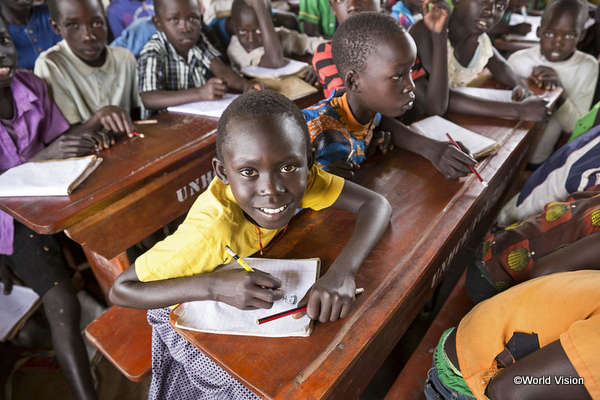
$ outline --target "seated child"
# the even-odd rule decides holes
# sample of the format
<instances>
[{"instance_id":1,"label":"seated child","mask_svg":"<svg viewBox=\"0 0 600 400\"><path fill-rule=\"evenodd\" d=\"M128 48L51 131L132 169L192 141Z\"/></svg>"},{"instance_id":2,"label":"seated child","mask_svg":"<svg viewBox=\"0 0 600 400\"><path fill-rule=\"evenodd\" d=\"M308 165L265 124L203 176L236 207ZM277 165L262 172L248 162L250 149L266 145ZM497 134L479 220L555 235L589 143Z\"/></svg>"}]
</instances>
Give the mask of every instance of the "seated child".
<instances>
[{"instance_id":1,"label":"seated child","mask_svg":"<svg viewBox=\"0 0 600 400\"><path fill-rule=\"evenodd\" d=\"M71 125L80 124L85 130L98 131L102 129L111 132L131 134L135 129L131 121L130 113L141 105L137 89L136 60L128 50L106 46L107 29L103 6L99 0L48 0L52 26L57 33L63 36L64 40L40 55L35 65L35 74L45 80L49 87L50 93L64 116Z\"/></svg>"},{"instance_id":2,"label":"seated child","mask_svg":"<svg viewBox=\"0 0 600 400\"><path fill-rule=\"evenodd\" d=\"M310 208L316 211L331 206L355 213L357 217L354 233L335 261L302 299L300 305L308 304L307 315L322 322L335 321L350 314L355 297L355 276L363 262L378 242L389 223L391 207L385 198L367 189L320 170L313 165L314 156L304 118L296 106L284 96L271 91L259 91L244 94L232 102L219 121L217 132L217 156L213 160L215 177L205 192L200 195L176 232L142 256L117 278L110 293L111 302L122 306L149 309L148 318L153 328L153 370L149 398L154 399L174 389L184 391L191 398L257 398L253 393L217 366L172 329L169 323L169 306L186 301L215 300L243 309L270 308L273 302L282 298L281 283L271 275L259 271L247 272L243 269L213 271L216 267L234 261L224 248L227 244L243 258L261 250L268 250L268 245L278 234L282 234L297 208Z\"/></svg>"},{"instance_id":3,"label":"seated child","mask_svg":"<svg viewBox=\"0 0 600 400\"><path fill-rule=\"evenodd\" d=\"M142 101L142 117L147 118L164 110L170 106L205 100L212 100L222 97L227 91L228 87L241 91L260 90L262 85L251 83L241 77L219 59L219 53L205 39L200 30L202 17L200 6L197 0L154 1L156 16L152 18L158 31L146 44L138 56L140 81L139 85Z\"/></svg>"},{"instance_id":4,"label":"seated child","mask_svg":"<svg viewBox=\"0 0 600 400\"><path fill-rule=\"evenodd\" d=\"M415 87L411 77L411 69L414 63L416 50L413 40L403 27L391 17L380 13L363 12L349 18L337 29L332 42L333 58L346 86L346 90L334 91L330 97L303 111L306 117L313 145L317 150L317 164L328 171L351 180L358 165L365 160L371 143L375 143L371 150L379 146L384 153L395 145L417 153L431 161L436 168L448 178L463 176L470 172L468 165L475 165L476 161L449 143L435 141L415 133L395 119L411 107L415 97L413 92ZM373 133L375 128L380 128L380 132Z\"/></svg>"},{"instance_id":5,"label":"seated child","mask_svg":"<svg viewBox=\"0 0 600 400\"><path fill-rule=\"evenodd\" d=\"M557 0L551 2L545 9L538 35L540 39L540 44L531 48L518 51L509 57L508 61L522 78L529 78L541 87L551 89L557 86L562 86L564 90L560 102L562 103L549 120L545 130L533 151L530 161L531 164L538 165L545 161L552 153L562 131L572 133L575 123L590 109L598 77L598 61L592 56L576 50L576 46L583 33L588 11L588 6L586 0Z\"/></svg>"},{"instance_id":6,"label":"seated child","mask_svg":"<svg viewBox=\"0 0 600 400\"><path fill-rule=\"evenodd\" d=\"M300 31L310 36L331 38L336 28L336 18L330 6L330 0L300 0L299 5L299 12L298 17L300 21ZM339 2L343 2L343 0L339 0Z\"/></svg>"},{"instance_id":7,"label":"seated child","mask_svg":"<svg viewBox=\"0 0 600 400\"><path fill-rule=\"evenodd\" d=\"M106 10L107 18L109 26L114 38L117 38L121 35L122 31L139 18L154 16L154 9L153 0L144 0L140 1L134 0L111 0L111 1Z\"/></svg>"},{"instance_id":8,"label":"seated child","mask_svg":"<svg viewBox=\"0 0 600 400\"><path fill-rule=\"evenodd\" d=\"M600 368L597 360L600 356L600 271L585 271L563 272L532 280L516 286L480 304L465 316L457 327L444 332L435 351L433 364L425 383L425 395L427 399L548 399L596 399L600 397Z\"/></svg>"},{"instance_id":9,"label":"seated child","mask_svg":"<svg viewBox=\"0 0 600 400\"><path fill-rule=\"evenodd\" d=\"M531 30L531 24L525 22L513 25L510 25L511 17L513 13L522 14L523 8L528 1L526 0L510 0L507 9L498 23L487 32L492 41L496 38L506 34L527 35Z\"/></svg>"},{"instance_id":10,"label":"seated child","mask_svg":"<svg viewBox=\"0 0 600 400\"><path fill-rule=\"evenodd\" d=\"M600 171L600 126L596 126L578 138L564 145L539 167L528 179L520 192L503 207L498 216L498 224L506 226L525 219L542 212L546 204L552 202L564 202L570 194L580 191L584 191L600 183L598 179L598 171Z\"/></svg>"},{"instance_id":11,"label":"seated child","mask_svg":"<svg viewBox=\"0 0 600 400\"><path fill-rule=\"evenodd\" d=\"M467 289L472 300L476 303L486 299L512 286L536 277L562 271L586 269L595 269L600 255L600 214L600 185L598 184L585 191L575 192L564 201L548 203L542 212L502 229L496 230L485 238L469 267L467 274Z\"/></svg>"},{"instance_id":12,"label":"seated child","mask_svg":"<svg viewBox=\"0 0 600 400\"><path fill-rule=\"evenodd\" d=\"M430 96L425 103L419 96L418 102L425 108L432 107L443 114L447 111L477 115L513 118L530 121L544 121L549 113L546 107L546 101L535 96L530 96L531 92L523 86L521 80L494 47L486 33L497 24L508 4L508 0L492 0L484 2L477 0L453 0L454 8L448 22L447 59L447 68L441 68L442 63L434 60L432 37L426 33L427 29L420 20L411 27L411 34L417 43L418 55L424 68L430 76L418 84L426 86L428 82L443 81L450 87L448 96ZM452 90L456 87L465 86L480 74L487 67L499 82L513 89L513 99L519 101L507 102L485 100Z\"/></svg>"},{"instance_id":13,"label":"seated child","mask_svg":"<svg viewBox=\"0 0 600 400\"><path fill-rule=\"evenodd\" d=\"M56 356L69 385L76 398L83 399L92 399L96 397L84 342L79 329L80 315L79 302L71 282L72 271L64 258L59 241L55 236L38 234L15 220L8 214L0 210L0 272L5 289L3 295L11 295L13 273L40 296L51 331L52 341ZM45 82L27 71L17 70L17 52L9 34L9 29L0 17L0 52L2 63L0 70L0 156L0 173L28 161L65 158L86 155L103 146L109 141L106 135L92 132L82 133L79 127L69 129L69 125L49 95Z\"/></svg>"},{"instance_id":14,"label":"seated child","mask_svg":"<svg viewBox=\"0 0 600 400\"><path fill-rule=\"evenodd\" d=\"M0 0L0 13L8 25L10 32L18 54L18 67L24 69L33 70L35 62L40 53L58 43L62 38L53 31L49 20L50 16L47 6L43 4L34 5L32 0L24 2L11 0Z\"/></svg>"},{"instance_id":15,"label":"seated child","mask_svg":"<svg viewBox=\"0 0 600 400\"><path fill-rule=\"evenodd\" d=\"M264 0L234 0L231 16L235 33L227 49L227 55L234 68L240 69L245 66L261 66L269 68L279 68L286 64L284 56L312 54L318 45L327 40L320 38L312 37L282 27L274 28L270 11Z\"/></svg>"}]
</instances>

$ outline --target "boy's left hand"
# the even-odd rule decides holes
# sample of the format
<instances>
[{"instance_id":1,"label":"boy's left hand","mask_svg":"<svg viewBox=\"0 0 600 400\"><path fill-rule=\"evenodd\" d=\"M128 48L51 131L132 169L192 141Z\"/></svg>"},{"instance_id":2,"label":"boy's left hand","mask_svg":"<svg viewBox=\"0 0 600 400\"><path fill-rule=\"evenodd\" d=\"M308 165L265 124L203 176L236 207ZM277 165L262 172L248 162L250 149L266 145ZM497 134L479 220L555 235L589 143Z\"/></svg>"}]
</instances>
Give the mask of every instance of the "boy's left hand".
<instances>
[{"instance_id":1,"label":"boy's left hand","mask_svg":"<svg viewBox=\"0 0 600 400\"><path fill-rule=\"evenodd\" d=\"M546 66L537 66L533 71L530 78L538 87L547 90L552 90L559 86L563 86L557 73L553 68Z\"/></svg>"},{"instance_id":2,"label":"boy's left hand","mask_svg":"<svg viewBox=\"0 0 600 400\"><path fill-rule=\"evenodd\" d=\"M372 139L368 149L368 155L372 155L377 150L381 151L384 155L393 150L394 148L393 136L392 136L391 132L387 131L374 131Z\"/></svg>"},{"instance_id":3,"label":"boy's left hand","mask_svg":"<svg viewBox=\"0 0 600 400\"><path fill-rule=\"evenodd\" d=\"M308 305L307 312L296 313L292 316L295 318L300 318L306 314L313 320L318 320L322 323L329 322L334 322L341 318L345 318L351 311L355 296L356 285L353 277L346 274L335 274L333 268L316 282L299 303L298 306Z\"/></svg>"},{"instance_id":4,"label":"boy's left hand","mask_svg":"<svg viewBox=\"0 0 600 400\"><path fill-rule=\"evenodd\" d=\"M457 142L463 151L457 149L455 146L448 142L438 142L432 145L435 146L434 151L434 155L430 162L448 179L455 179L467 175L471 172L469 165L474 167L477 165L477 161L469 155L470 153L468 149L461 142Z\"/></svg>"},{"instance_id":5,"label":"boy's left hand","mask_svg":"<svg viewBox=\"0 0 600 400\"><path fill-rule=\"evenodd\" d=\"M243 90L244 93L252 91L258 91L266 89L266 87L265 85L261 83L257 83L247 82Z\"/></svg>"},{"instance_id":6,"label":"boy's left hand","mask_svg":"<svg viewBox=\"0 0 600 400\"><path fill-rule=\"evenodd\" d=\"M518 85L513 88L512 95L512 100L515 101L521 101L533 95L533 93L526 87L522 85Z\"/></svg>"},{"instance_id":7,"label":"boy's left hand","mask_svg":"<svg viewBox=\"0 0 600 400\"><path fill-rule=\"evenodd\" d=\"M450 13L450 5L444 0L424 0L422 3L422 11L424 24L431 32L439 34L446 31Z\"/></svg>"}]
</instances>

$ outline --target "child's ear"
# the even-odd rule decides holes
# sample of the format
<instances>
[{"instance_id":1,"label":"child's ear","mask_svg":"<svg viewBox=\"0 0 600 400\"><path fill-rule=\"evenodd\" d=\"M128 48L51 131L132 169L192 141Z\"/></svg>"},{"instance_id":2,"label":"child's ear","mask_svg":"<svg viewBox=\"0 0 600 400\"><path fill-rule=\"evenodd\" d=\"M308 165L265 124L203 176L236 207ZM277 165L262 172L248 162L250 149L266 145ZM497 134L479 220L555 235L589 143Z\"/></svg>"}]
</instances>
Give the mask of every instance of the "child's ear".
<instances>
[{"instance_id":1,"label":"child's ear","mask_svg":"<svg viewBox=\"0 0 600 400\"><path fill-rule=\"evenodd\" d=\"M60 31L58 23L56 22L51 18L49 20L53 31L58 35L62 36L61 32Z\"/></svg>"},{"instance_id":2,"label":"child's ear","mask_svg":"<svg viewBox=\"0 0 600 400\"><path fill-rule=\"evenodd\" d=\"M229 184L227 175L225 167L223 163L216 157L212 158L212 163L213 169L216 175L223 184L227 185Z\"/></svg>"},{"instance_id":3,"label":"child's ear","mask_svg":"<svg viewBox=\"0 0 600 400\"><path fill-rule=\"evenodd\" d=\"M346 72L344 79L344 83L347 89L360 94L359 79L360 77L357 71L351 69Z\"/></svg>"},{"instance_id":4,"label":"child's ear","mask_svg":"<svg viewBox=\"0 0 600 400\"><path fill-rule=\"evenodd\" d=\"M312 169L316 156L316 150L315 148L311 146L307 159L308 173L309 171L309 174Z\"/></svg>"},{"instance_id":5,"label":"child's ear","mask_svg":"<svg viewBox=\"0 0 600 400\"><path fill-rule=\"evenodd\" d=\"M152 19L152 21L154 25L158 31L162 31L162 28L159 19L155 16L153 16Z\"/></svg>"}]
</instances>

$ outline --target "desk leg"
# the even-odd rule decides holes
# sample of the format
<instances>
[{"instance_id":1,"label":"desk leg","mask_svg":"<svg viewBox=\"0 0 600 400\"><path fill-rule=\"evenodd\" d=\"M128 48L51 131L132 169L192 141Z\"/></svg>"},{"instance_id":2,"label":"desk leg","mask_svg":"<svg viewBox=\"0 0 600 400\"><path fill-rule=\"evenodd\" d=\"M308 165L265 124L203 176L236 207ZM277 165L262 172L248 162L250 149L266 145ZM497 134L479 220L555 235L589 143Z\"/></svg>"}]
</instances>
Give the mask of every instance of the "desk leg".
<instances>
[{"instance_id":1,"label":"desk leg","mask_svg":"<svg viewBox=\"0 0 600 400\"><path fill-rule=\"evenodd\" d=\"M84 245L82 248L89 262L95 277L98 282L106 300L110 304L108 300L108 293L118 275L130 266L130 262L126 253L124 252L111 259L107 259L88 248Z\"/></svg>"}]
</instances>

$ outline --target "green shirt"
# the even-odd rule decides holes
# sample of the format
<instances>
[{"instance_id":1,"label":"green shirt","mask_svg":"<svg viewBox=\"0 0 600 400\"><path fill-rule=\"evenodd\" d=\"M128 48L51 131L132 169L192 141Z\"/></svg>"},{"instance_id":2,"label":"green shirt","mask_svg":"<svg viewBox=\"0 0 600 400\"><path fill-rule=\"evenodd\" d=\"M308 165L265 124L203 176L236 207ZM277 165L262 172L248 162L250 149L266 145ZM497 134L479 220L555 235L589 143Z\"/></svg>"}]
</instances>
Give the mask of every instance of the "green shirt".
<instances>
[{"instance_id":1,"label":"green shirt","mask_svg":"<svg viewBox=\"0 0 600 400\"><path fill-rule=\"evenodd\" d=\"M333 36L336 26L336 19L332 11L328 0L300 0L299 16L301 32L305 33L304 21L318 25L320 35L329 37Z\"/></svg>"}]
</instances>

